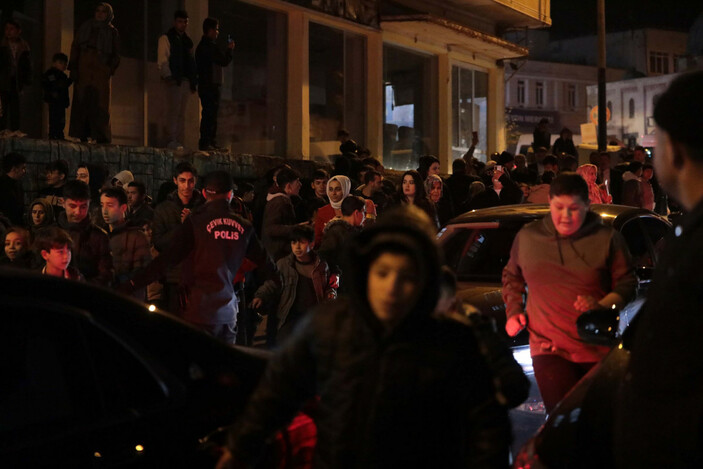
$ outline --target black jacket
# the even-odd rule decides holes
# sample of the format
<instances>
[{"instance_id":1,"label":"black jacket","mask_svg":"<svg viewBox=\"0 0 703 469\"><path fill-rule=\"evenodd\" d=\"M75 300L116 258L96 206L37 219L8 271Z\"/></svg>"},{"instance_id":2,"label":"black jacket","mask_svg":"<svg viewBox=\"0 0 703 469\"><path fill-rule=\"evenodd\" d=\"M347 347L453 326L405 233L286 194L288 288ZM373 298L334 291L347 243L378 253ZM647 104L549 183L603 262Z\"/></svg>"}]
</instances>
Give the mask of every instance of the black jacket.
<instances>
[{"instance_id":1,"label":"black jacket","mask_svg":"<svg viewBox=\"0 0 703 469\"><path fill-rule=\"evenodd\" d=\"M68 89L74 81L63 72L51 66L43 75L42 79L43 93L44 93L43 98L45 102L66 108L69 107L70 102Z\"/></svg>"},{"instance_id":2,"label":"black jacket","mask_svg":"<svg viewBox=\"0 0 703 469\"><path fill-rule=\"evenodd\" d=\"M81 223L68 223L65 211L58 215L57 225L69 233L73 242L71 266L73 266L84 276L87 281L107 286L113 281L113 267L109 244L109 237L105 231L92 223L88 215Z\"/></svg>"},{"instance_id":3,"label":"black jacket","mask_svg":"<svg viewBox=\"0 0 703 469\"><path fill-rule=\"evenodd\" d=\"M223 74L222 67L228 66L232 59L232 51L228 48L223 52L215 42L204 36L196 48L195 56L200 86L223 85Z\"/></svg>"},{"instance_id":4,"label":"black jacket","mask_svg":"<svg viewBox=\"0 0 703 469\"><path fill-rule=\"evenodd\" d=\"M24 192L21 180L16 180L4 174L0 177L0 212L9 218L13 225L23 226L24 222Z\"/></svg>"},{"instance_id":5,"label":"black jacket","mask_svg":"<svg viewBox=\"0 0 703 469\"><path fill-rule=\"evenodd\" d=\"M237 299L233 285L233 280L245 257L256 265L259 270L266 270L268 280L277 281L275 269L254 233L253 226L234 212L225 199L209 201L194 211L174 234L173 241L169 250L161 254L143 271L133 277L134 287L144 286L158 279L160 274L169 266L183 262L183 273L182 284L186 287L187 297L184 319L192 323L210 325L229 324L234 322L238 308Z\"/></svg>"},{"instance_id":6,"label":"black jacket","mask_svg":"<svg viewBox=\"0 0 703 469\"><path fill-rule=\"evenodd\" d=\"M631 351L629 363L617 401L612 406L616 413L615 439L614 450L619 467L656 467L679 468L703 467L703 454L700 450L703 433L701 422L703 414L703 344L700 337L703 326L703 290L703 251L700 246L703 235L703 201L694 210L678 221L666 244L647 294L647 299L625 336L624 347Z\"/></svg>"},{"instance_id":7,"label":"black jacket","mask_svg":"<svg viewBox=\"0 0 703 469\"><path fill-rule=\"evenodd\" d=\"M388 333L370 309L366 294L368 266L359 261L350 273L354 290L348 299L322 305L303 319L296 331L271 360L263 378L231 436L229 446L238 459L251 464L259 457L265 439L288 422L308 399L319 397L314 415L318 437L314 464L316 468L401 468L507 467L510 432L506 410L497 403L489 369L479 352L476 339L470 328L456 321L430 316L437 299L439 268L431 262L421 266L427 279L416 306L396 328ZM383 228L377 224L359 236L352 245L351 257L358 257L370 240L363 235ZM425 234L426 242L418 242L413 250L431 255L436 249ZM403 233L412 239L419 236L409 230ZM383 235L374 239L385 243Z\"/></svg>"}]
</instances>

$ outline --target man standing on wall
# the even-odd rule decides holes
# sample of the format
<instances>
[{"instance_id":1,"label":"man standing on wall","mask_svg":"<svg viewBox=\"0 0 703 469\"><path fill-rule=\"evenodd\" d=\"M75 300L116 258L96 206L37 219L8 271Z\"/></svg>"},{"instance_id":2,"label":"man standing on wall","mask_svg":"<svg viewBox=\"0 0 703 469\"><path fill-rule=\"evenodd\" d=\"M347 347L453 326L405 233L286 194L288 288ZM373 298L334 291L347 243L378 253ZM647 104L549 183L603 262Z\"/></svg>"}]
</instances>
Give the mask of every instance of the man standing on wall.
<instances>
[{"instance_id":1,"label":"man standing on wall","mask_svg":"<svg viewBox=\"0 0 703 469\"><path fill-rule=\"evenodd\" d=\"M230 36L224 53L218 46L216 42L219 32L219 20L209 17L203 21L203 37L197 47L195 55L199 80L198 90L202 108L202 115L201 119L199 149L206 151L220 150L216 143L217 119L220 97L220 88L224 81L223 67L227 66L232 60L232 51L236 45Z\"/></svg>"},{"instance_id":2,"label":"man standing on wall","mask_svg":"<svg viewBox=\"0 0 703 469\"><path fill-rule=\"evenodd\" d=\"M188 13L182 9L174 12L174 20L173 27L160 37L158 43L158 67L166 92L165 118L164 123L166 127L167 143L167 148L178 149L183 146L184 138L185 120L184 122L186 105L189 95L195 93L197 84L197 71L193 51L194 43L185 31L188 25Z\"/></svg>"}]
</instances>

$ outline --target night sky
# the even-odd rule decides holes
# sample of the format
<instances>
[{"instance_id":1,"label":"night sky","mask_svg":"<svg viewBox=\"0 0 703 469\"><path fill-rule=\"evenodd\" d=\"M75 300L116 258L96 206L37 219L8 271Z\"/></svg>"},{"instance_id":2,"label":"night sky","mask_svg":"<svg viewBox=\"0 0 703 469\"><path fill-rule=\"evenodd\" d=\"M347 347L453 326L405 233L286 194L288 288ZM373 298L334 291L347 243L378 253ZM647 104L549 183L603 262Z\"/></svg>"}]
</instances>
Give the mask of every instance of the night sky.
<instances>
[{"instance_id":1,"label":"night sky","mask_svg":"<svg viewBox=\"0 0 703 469\"><path fill-rule=\"evenodd\" d=\"M672 0L665 2L658 0L605 0L606 10L606 28L608 32L649 27L685 31L687 32L703 9L703 0ZM596 34L596 24L597 0L551 0L551 16L553 24L550 30L552 38L562 38Z\"/></svg>"}]
</instances>

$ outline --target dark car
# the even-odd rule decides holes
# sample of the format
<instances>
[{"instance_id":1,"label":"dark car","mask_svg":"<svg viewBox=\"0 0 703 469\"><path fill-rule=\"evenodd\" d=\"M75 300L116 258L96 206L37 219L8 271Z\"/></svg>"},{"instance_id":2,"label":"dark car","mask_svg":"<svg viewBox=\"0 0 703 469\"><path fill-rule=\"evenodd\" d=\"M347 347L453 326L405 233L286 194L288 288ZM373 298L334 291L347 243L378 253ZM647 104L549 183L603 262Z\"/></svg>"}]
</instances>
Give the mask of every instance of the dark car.
<instances>
[{"instance_id":1,"label":"dark car","mask_svg":"<svg viewBox=\"0 0 703 469\"><path fill-rule=\"evenodd\" d=\"M213 461L200 448L199 439L234 421L263 372L267 358L253 351L230 347L157 310L99 287L13 270L0 270L0 300L3 323L0 334L2 378L0 382L0 467L213 467Z\"/></svg>"},{"instance_id":2,"label":"dark car","mask_svg":"<svg viewBox=\"0 0 703 469\"><path fill-rule=\"evenodd\" d=\"M437 237L443 247L447 263L457 275L459 297L495 321L498 330L512 346L515 359L520 363L532 384L530 396L524 404L511 412L516 440L516 448L537 430L544 420L545 411L534 377L528 342L528 335L526 330L514 338L509 338L503 329L506 321L501 282L502 271L508 261L513 241L518 231L527 223L549 215L549 206L545 204L523 204L495 207L468 212L450 221ZM638 310L657 261L663 239L671 228L671 224L667 219L647 210L617 205L594 204L590 210L601 216L603 222L619 231L625 239L633 258L639 283L638 298L620 312L620 330L627 326Z\"/></svg>"}]
</instances>

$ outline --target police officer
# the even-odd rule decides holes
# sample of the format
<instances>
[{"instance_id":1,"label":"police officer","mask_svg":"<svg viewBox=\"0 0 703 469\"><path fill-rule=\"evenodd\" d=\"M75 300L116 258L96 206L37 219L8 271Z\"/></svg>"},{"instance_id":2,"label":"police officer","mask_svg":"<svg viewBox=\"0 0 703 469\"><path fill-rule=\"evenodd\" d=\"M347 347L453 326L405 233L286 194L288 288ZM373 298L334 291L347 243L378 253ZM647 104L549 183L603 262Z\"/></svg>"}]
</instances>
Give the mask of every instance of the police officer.
<instances>
[{"instance_id":1,"label":"police officer","mask_svg":"<svg viewBox=\"0 0 703 469\"><path fill-rule=\"evenodd\" d=\"M255 234L252 224L235 213L229 205L233 195L231 177L226 171L215 171L205 176L205 186L202 193L207 201L188 217L175 235L171 248L156 258L146 269L134 276L131 281L119 290L126 291L148 284L157 279L168 266L183 262L183 285L188 294L183 319L204 331L228 343L235 343L238 304L233 282L235 276L245 258L256 265L259 272L258 277L273 282L278 282L274 267Z\"/></svg>"}]
</instances>

